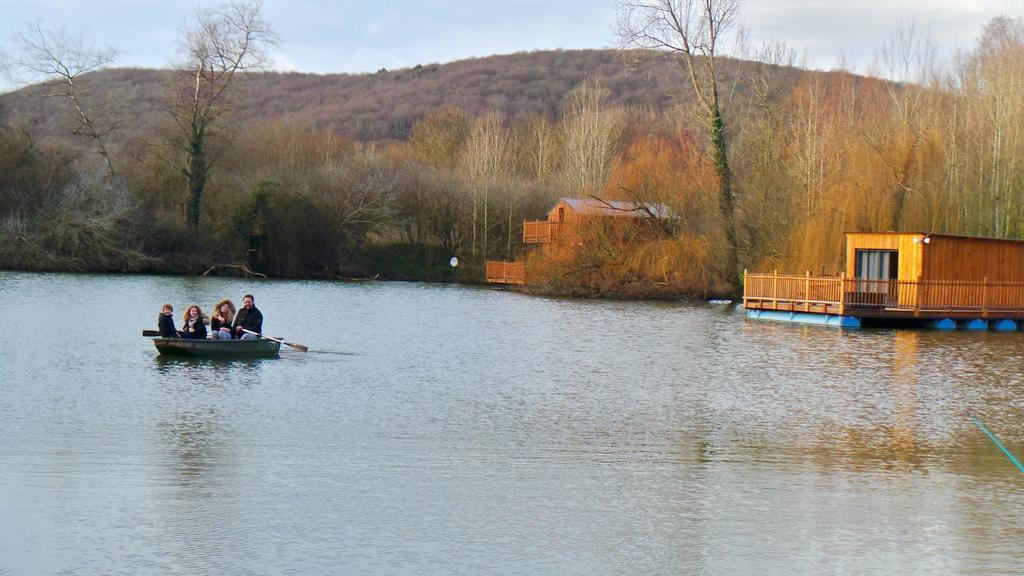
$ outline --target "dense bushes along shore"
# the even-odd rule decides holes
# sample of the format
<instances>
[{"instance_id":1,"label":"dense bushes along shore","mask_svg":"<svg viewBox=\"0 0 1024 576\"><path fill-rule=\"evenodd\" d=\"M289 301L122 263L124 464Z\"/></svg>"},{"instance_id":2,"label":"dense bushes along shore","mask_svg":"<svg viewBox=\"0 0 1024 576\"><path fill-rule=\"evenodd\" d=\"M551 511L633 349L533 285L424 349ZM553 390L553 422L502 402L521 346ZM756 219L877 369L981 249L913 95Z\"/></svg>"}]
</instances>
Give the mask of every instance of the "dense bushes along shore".
<instances>
[{"instance_id":1,"label":"dense bushes along shore","mask_svg":"<svg viewBox=\"0 0 1024 576\"><path fill-rule=\"evenodd\" d=\"M117 168L115 177L73 139L38 138L31 120L0 99L0 267L10 269L201 274L216 266L214 273L236 273L242 268L275 277L383 277L453 281L479 281L484 260L520 258L521 221L541 218L560 196L587 196L666 203L678 217L674 236L637 244L592 242L573 264L536 262L539 292L637 296L716 296L735 291L739 272L722 263L725 238L716 199L716 177L708 144L685 101L679 108L624 108L596 79L578 86L557 114L510 115L455 108L438 109L412 123L407 139L363 143L312 127L253 119L209 140L212 166L196 228L188 223L180 153L158 145L162 128L154 127L149 137L123 138L109 147ZM1013 238L1024 237L1024 164L1013 160L1024 155L1024 100L1024 28L1017 20L997 19L988 25L974 50L943 66L914 40L894 45L885 62L901 63L902 82L789 68L769 59L740 67L723 107L735 198L734 227L740 268L835 272L843 259L843 232L859 230L915 230ZM453 254L464 264L453 270L445 264ZM257 100L260 94L244 90L238 97Z\"/></svg>"}]
</instances>

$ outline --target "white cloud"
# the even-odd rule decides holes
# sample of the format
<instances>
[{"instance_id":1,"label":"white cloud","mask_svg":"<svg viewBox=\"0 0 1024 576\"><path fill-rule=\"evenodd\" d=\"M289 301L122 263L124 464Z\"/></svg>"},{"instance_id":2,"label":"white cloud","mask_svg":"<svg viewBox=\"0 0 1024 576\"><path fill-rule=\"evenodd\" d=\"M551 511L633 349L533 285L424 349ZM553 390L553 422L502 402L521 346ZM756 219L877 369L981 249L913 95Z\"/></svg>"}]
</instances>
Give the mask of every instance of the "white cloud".
<instances>
[{"instance_id":1,"label":"white cloud","mask_svg":"<svg viewBox=\"0 0 1024 576\"><path fill-rule=\"evenodd\" d=\"M745 7L744 18L754 41L781 40L805 54L809 65L829 69L842 55L860 71L866 70L887 41L901 26L914 25L918 33L932 38L942 54L973 44L987 21L1000 14L1019 15L1008 13L1006 3L1001 0L863 0L855 2L762 0L756 3L750 2Z\"/></svg>"}]
</instances>

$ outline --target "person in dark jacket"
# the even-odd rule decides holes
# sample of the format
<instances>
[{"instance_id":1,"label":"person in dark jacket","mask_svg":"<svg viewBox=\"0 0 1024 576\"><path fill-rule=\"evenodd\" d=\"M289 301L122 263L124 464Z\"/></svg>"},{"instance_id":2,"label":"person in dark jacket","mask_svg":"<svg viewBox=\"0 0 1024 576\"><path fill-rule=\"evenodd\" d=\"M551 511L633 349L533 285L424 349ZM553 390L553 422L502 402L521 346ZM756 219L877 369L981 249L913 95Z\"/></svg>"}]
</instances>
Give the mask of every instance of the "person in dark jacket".
<instances>
[{"instance_id":1,"label":"person in dark jacket","mask_svg":"<svg viewBox=\"0 0 1024 576\"><path fill-rule=\"evenodd\" d=\"M199 306L192 304L186 310L183 319L182 338L193 339L206 339L207 335L206 319Z\"/></svg>"},{"instance_id":2,"label":"person in dark jacket","mask_svg":"<svg viewBox=\"0 0 1024 576\"><path fill-rule=\"evenodd\" d=\"M256 335L244 331L246 330L258 333L262 333L262 327L263 317L261 313L254 305L254 297L248 294L243 297L243 307L237 313L234 320L234 332L235 338L246 339L256 339Z\"/></svg>"},{"instance_id":3,"label":"person in dark jacket","mask_svg":"<svg viewBox=\"0 0 1024 576\"><path fill-rule=\"evenodd\" d=\"M173 308L171 304L164 304L162 308L162 312L158 317L158 329L161 338L176 338L180 336L175 327L173 319Z\"/></svg>"}]
</instances>

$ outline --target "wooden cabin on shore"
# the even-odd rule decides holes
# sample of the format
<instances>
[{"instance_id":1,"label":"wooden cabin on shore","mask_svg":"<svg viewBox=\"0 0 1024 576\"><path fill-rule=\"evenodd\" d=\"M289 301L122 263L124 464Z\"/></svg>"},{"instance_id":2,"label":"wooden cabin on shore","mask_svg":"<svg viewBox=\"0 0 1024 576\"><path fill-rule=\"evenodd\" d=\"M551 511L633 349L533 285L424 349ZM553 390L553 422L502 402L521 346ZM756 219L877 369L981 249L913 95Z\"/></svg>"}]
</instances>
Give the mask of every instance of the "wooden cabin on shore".
<instances>
[{"instance_id":1,"label":"wooden cabin on shore","mask_svg":"<svg viewBox=\"0 0 1024 576\"><path fill-rule=\"evenodd\" d=\"M745 273L743 303L752 318L847 326L898 320L926 322L942 330L955 328L1012 330L1024 316L1024 241L923 233L884 232L880 233L847 233L846 271L835 276L787 275L772 273Z\"/></svg>"},{"instance_id":2,"label":"wooden cabin on shore","mask_svg":"<svg viewBox=\"0 0 1024 576\"><path fill-rule=\"evenodd\" d=\"M595 226L633 228L650 219L662 219L675 216L666 205L658 203L646 203L616 200L603 200L595 198L572 198L562 197L549 212L545 220L535 221L523 221L523 244L542 244L550 246L573 246L581 243L588 226Z\"/></svg>"},{"instance_id":3,"label":"wooden cabin on shore","mask_svg":"<svg viewBox=\"0 0 1024 576\"><path fill-rule=\"evenodd\" d=\"M570 252L582 246L585 239L599 227L602 232L613 234L623 234L650 227L651 223L676 217L666 204L590 198L574 198L562 197L549 211L545 220L523 222L522 244L546 251ZM524 284L527 276L525 262L486 261L486 279L487 283L512 284Z\"/></svg>"}]
</instances>

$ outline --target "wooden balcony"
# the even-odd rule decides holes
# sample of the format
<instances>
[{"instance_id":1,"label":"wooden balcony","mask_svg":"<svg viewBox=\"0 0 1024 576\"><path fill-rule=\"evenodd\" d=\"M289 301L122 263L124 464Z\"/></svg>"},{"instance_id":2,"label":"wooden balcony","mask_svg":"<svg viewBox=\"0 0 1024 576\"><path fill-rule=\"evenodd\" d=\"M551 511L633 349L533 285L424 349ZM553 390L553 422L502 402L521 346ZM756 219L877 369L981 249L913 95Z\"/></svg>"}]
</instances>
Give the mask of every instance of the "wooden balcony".
<instances>
[{"instance_id":1,"label":"wooden balcony","mask_svg":"<svg viewBox=\"0 0 1024 576\"><path fill-rule=\"evenodd\" d=\"M523 226L523 244L550 243L552 238L552 223L545 220L543 221L524 221Z\"/></svg>"},{"instance_id":2,"label":"wooden balcony","mask_svg":"<svg viewBox=\"0 0 1024 576\"><path fill-rule=\"evenodd\" d=\"M839 276L784 275L776 273L749 273L745 275L743 301L745 308L875 317L913 318L1024 318L1024 282L963 281L924 281L872 280Z\"/></svg>"},{"instance_id":3,"label":"wooden balcony","mask_svg":"<svg viewBox=\"0 0 1024 576\"><path fill-rule=\"evenodd\" d=\"M486 261L486 282L491 283L521 285L525 283L525 262Z\"/></svg>"}]
</instances>

